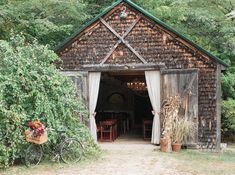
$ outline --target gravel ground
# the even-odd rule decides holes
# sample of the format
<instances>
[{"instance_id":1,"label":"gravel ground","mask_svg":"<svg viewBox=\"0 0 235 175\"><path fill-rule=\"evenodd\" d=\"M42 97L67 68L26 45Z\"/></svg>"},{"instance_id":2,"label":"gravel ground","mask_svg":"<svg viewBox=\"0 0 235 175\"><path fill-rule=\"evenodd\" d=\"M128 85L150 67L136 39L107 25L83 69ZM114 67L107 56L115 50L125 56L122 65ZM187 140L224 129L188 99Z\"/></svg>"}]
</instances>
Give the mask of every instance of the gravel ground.
<instances>
[{"instance_id":1,"label":"gravel ground","mask_svg":"<svg viewBox=\"0 0 235 175\"><path fill-rule=\"evenodd\" d=\"M102 157L100 160L91 162L79 168L63 170L57 173L59 175L63 175L67 174L74 175L176 175L180 173L173 170L175 169L170 168L173 160L170 161L170 164L168 164L164 157L157 155L159 154L158 147L154 146L149 143L138 141L126 142L118 141L114 143L104 143L100 144L100 145L104 152ZM182 172L179 174L190 175L190 173L184 173Z\"/></svg>"},{"instance_id":2,"label":"gravel ground","mask_svg":"<svg viewBox=\"0 0 235 175\"><path fill-rule=\"evenodd\" d=\"M224 174L229 175L234 175L235 169L235 163L233 157L214 154L210 153L205 155L196 151L188 154L187 152L181 153L176 153L168 154L159 152L159 147L152 145L148 142L142 141L141 139L137 140L134 138L133 140L119 139L113 143L99 143L103 151L101 157L97 160L90 160L72 165L49 163L45 162L35 167L26 168L23 166L17 167L12 167L5 172L0 172L1 175L72 175L209 175L220 175Z\"/></svg>"}]
</instances>

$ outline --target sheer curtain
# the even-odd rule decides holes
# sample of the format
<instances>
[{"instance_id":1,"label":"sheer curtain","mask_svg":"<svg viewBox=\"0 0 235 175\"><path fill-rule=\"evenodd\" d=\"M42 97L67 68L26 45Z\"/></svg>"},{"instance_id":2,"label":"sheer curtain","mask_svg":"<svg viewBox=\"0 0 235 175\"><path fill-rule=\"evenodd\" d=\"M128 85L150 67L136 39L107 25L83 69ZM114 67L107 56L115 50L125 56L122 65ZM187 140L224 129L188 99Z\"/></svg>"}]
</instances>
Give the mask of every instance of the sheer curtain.
<instances>
[{"instance_id":1,"label":"sheer curtain","mask_svg":"<svg viewBox=\"0 0 235 175\"><path fill-rule=\"evenodd\" d=\"M159 144L160 142L160 119L159 115L160 109L160 72L158 71L145 71L145 75L147 86L148 92L152 106L153 110L153 115L154 113L152 132L151 143L154 144Z\"/></svg>"},{"instance_id":2,"label":"sheer curtain","mask_svg":"<svg viewBox=\"0 0 235 175\"><path fill-rule=\"evenodd\" d=\"M95 111L97 103L100 82L101 74L100 72L89 72L88 76L89 86L89 110L90 126L90 130L95 142L97 142L97 134L95 118Z\"/></svg>"}]
</instances>

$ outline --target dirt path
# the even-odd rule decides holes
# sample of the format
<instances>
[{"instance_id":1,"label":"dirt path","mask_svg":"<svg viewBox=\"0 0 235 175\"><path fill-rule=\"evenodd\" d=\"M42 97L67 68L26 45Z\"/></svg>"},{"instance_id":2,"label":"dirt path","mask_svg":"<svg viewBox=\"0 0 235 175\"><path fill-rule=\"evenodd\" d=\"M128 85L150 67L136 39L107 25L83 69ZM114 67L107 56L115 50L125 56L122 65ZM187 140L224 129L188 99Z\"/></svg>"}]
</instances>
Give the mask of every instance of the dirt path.
<instances>
[{"instance_id":1,"label":"dirt path","mask_svg":"<svg viewBox=\"0 0 235 175\"><path fill-rule=\"evenodd\" d=\"M91 161L91 160L74 165L56 164L51 164L43 163L35 167L25 168L12 168L9 172L3 175L32 175L30 174L37 175L190 175L192 174L181 172L176 172L175 168L174 168L177 163L175 160L168 157L162 156L157 147L152 145L148 142L140 141L133 141L119 140L112 143L104 143L100 144L103 151L101 158Z\"/></svg>"},{"instance_id":2,"label":"dirt path","mask_svg":"<svg viewBox=\"0 0 235 175\"><path fill-rule=\"evenodd\" d=\"M132 144L121 144L115 143L117 144L101 144L102 149L106 152L105 153L102 161L90 165L85 169L81 171L80 172L81 175L88 175L86 174L95 175L107 174L111 175L115 174L119 175L126 174L142 175L147 174L145 175L156 174L156 170L162 170L162 164L156 157L152 156L152 153L155 148L155 147L149 144L138 144L140 143Z\"/></svg>"},{"instance_id":3,"label":"dirt path","mask_svg":"<svg viewBox=\"0 0 235 175\"><path fill-rule=\"evenodd\" d=\"M103 157L99 160L85 165L80 168L63 170L57 173L60 175L68 174L71 175L172 175L179 174L171 168L170 169L167 167L173 167L166 163L163 157L156 155L160 152L156 151L157 147L145 142L123 142L125 143L119 142L114 143L104 143L100 144L100 145L104 152Z\"/></svg>"},{"instance_id":4,"label":"dirt path","mask_svg":"<svg viewBox=\"0 0 235 175\"><path fill-rule=\"evenodd\" d=\"M112 143L104 143L100 144L103 151L101 157L97 160L90 160L71 165L44 162L35 167L26 168L25 166L20 166L12 167L5 172L0 172L1 175L73 175L200 175L233 175L235 171L234 157L234 153L227 154L217 154L198 152L187 152L167 154L160 152L158 147L151 145L150 143L139 140L125 140L119 139Z\"/></svg>"}]
</instances>

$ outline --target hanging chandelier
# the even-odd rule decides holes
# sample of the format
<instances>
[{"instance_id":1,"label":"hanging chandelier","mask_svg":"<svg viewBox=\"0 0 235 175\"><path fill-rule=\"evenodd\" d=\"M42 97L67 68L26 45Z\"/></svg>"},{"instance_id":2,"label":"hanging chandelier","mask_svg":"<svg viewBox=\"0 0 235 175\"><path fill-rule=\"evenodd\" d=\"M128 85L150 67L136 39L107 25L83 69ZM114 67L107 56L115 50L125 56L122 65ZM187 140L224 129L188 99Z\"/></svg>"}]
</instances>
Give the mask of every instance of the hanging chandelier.
<instances>
[{"instance_id":1,"label":"hanging chandelier","mask_svg":"<svg viewBox=\"0 0 235 175\"><path fill-rule=\"evenodd\" d=\"M147 90L147 87L145 82L144 81L136 80L138 79L135 80L130 82L126 82L128 83L126 84L129 89L136 91L143 91Z\"/></svg>"}]
</instances>

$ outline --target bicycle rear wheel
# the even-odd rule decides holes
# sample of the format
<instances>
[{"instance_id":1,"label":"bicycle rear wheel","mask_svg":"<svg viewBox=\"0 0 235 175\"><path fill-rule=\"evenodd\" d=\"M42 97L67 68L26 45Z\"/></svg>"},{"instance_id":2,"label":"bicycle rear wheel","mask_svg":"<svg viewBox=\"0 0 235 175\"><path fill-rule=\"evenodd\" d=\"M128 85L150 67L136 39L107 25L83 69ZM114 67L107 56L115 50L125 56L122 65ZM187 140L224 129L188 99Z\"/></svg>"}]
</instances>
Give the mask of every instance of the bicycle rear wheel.
<instances>
[{"instance_id":1,"label":"bicycle rear wheel","mask_svg":"<svg viewBox=\"0 0 235 175\"><path fill-rule=\"evenodd\" d=\"M42 146L40 145L34 144L32 144L27 148L25 158L25 163L27 167L34 165L38 165L41 160L43 153Z\"/></svg>"},{"instance_id":2,"label":"bicycle rear wheel","mask_svg":"<svg viewBox=\"0 0 235 175\"><path fill-rule=\"evenodd\" d=\"M81 158L83 154L83 147L81 143L76 139L72 138L69 138L67 139L62 143L60 152L61 158L63 161L63 162L68 164L75 163L81 160Z\"/></svg>"}]
</instances>

